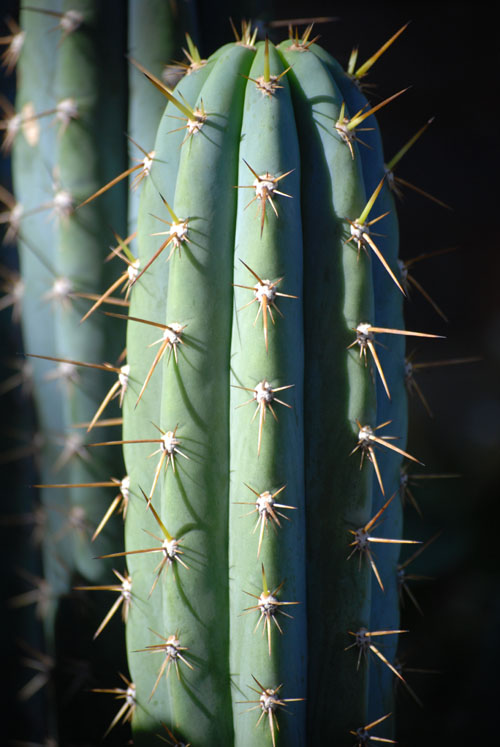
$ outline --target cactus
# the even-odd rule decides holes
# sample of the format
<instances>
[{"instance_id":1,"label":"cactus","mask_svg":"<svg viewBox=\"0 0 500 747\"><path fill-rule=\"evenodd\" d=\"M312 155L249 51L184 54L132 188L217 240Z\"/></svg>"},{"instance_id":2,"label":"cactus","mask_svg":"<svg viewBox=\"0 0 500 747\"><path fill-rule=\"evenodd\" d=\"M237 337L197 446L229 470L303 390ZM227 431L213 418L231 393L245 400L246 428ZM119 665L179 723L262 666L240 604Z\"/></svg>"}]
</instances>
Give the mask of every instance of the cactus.
<instances>
[{"instance_id":1,"label":"cactus","mask_svg":"<svg viewBox=\"0 0 500 747\"><path fill-rule=\"evenodd\" d=\"M54 665L46 673L50 705L47 710L50 734L64 740L68 714L63 715L56 680L68 666L68 658L91 657L90 667L104 667L113 658L113 672L120 658L120 646L98 646L89 654L88 641L105 612L106 599L99 600L83 617L76 610L79 604L71 588L78 584L107 581L111 572L110 564L96 564L90 541L93 529L105 513L111 475L122 472L120 455L109 450L91 461L85 442L91 439L73 426L91 419L109 386L109 372L100 376L87 364L115 358L120 354L119 339L110 326L102 327L96 317L85 325L78 325L87 305L77 294L97 290L109 275L109 266L103 265L103 238L109 231L108 221L124 233L125 209L124 190L75 214L74 207L126 160L124 143L106 144L107 132L101 125L102 143L97 147L95 131L100 118L110 123L109 111L124 111L124 87L112 76L119 76L119 66L106 64L106 41L113 31L120 39L124 25L88 1L64 7L62 2L52 5L50 16L45 3L38 2L22 11L20 19L25 33L20 56L16 104L23 120L23 129L13 141L13 181L20 212L19 225L20 266L24 285L22 321L25 349L31 356L36 401L40 472L37 480L44 526L42 549L44 581L32 591L42 597L40 604L46 651ZM95 543L101 553L121 542L121 526L109 524ZM75 624L75 641L69 642L59 631ZM97 72L101 65L110 72L97 82ZM76 27L63 25L69 16ZM73 16L63 15L67 9L74 11ZM61 27L54 34L54 22Z\"/></svg>"},{"instance_id":2,"label":"cactus","mask_svg":"<svg viewBox=\"0 0 500 747\"><path fill-rule=\"evenodd\" d=\"M98 638L120 608L125 622L129 673L116 688L104 682L95 692L114 693L121 703L112 723L131 721L134 744L250 745L366 744L370 737L393 738L394 679L404 680L394 661L400 630L398 564L403 535L399 485L403 461L420 462L406 450L405 336L437 336L403 329L404 280L398 265L398 226L375 113L399 94L371 108L359 85L367 67L344 69L310 38L311 29L276 46L256 39L247 24L239 38L202 61L188 36L192 64L173 91L158 75L156 51L145 49L138 20L130 13L132 143L138 125L136 85L149 79L145 139L156 129L155 144L138 142L144 159L126 169L122 148L112 156L109 109L123 107L100 91L118 90L112 64L96 66L96 53L112 56L123 47L124 29L96 2L58 3L56 13L79 12L80 24L64 32L51 74L62 100L69 102L59 135L50 134L50 158L58 162L60 183L71 192L71 209L57 222L50 245L58 275L71 278L72 300L43 325L50 338L43 351L34 349L32 329L25 320L27 347L37 357L78 366L88 391L75 388L52 408L63 425L88 422L85 446L93 461L67 465L62 487L71 505L85 511L101 544L91 548L75 535L66 543L64 592L103 590L119 594L94 631ZM108 403L117 397L123 407L123 438L93 437ZM128 266L117 279L101 241L111 223L118 241L114 251ZM129 225L126 231L124 177L142 182L135 238L136 197L128 199ZM106 460L118 455L122 444L126 479L111 478ZM15 143L15 173L20 184L29 143ZM118 288L125 289L128 314L108 310ZM124 547L119 538L121 525L107 520L121 508L125 519ZM41 486L62 501L55 479L42 477ZM100 488L113 486L117 494L111 504ZM107 69L110 79L97 86L98 70ZM80 323L85 296L94 301ZM126 362L119 358L126 330ZM168 100L159 122L160 101ZM151 20L144 15L145 37Z\"/></svg>"},{"instance_id":3,"label":"cactus","mask_svg":"<svg viewBox=\"0 0 500 747\"><path fill-rule=\"evenodd\" d=\"M366 661L369 649L385 658L372 632L399 633L396 582L397 554L376 573L392 591L383 618L373 604L370 554L359 539L362 562L348 561L350 533L369 526L373 515L387 504L403 456L417 461L389 439L405 436L404 360L401 343L393 345L376 375L384 381L378 404L372 375L352 347L353 330L363 321L378 331L403 332L401 322L394 328L402 297L394 247L388 256L367 238L384 174L380 143L366 165L363 152L349 135L346 93L356 86L317 47L305 41L280 45L230 45L209 59L198 86L195 73L174 92L163 91L169 100L157 137L150 182L143 193L139 215L139 257L142 269L132 294L126 342L132 381L124 402L125 459L136 493L142 492L150 511L134 500L126 527L126 550L137 601L132 604L127 633L131 673L141 702L133 722L139 745L163 718L192 744L296 744L349 741L349 731L367 723L370 697L387 708L393 684L379 673L384 664L399 677L391 661ZM386 436L377 432L391 418L404 430ZM178 109L188 122L174 134L170 118ZM350 452L358 450L366 457L362 471ZM358 91L352 114L366 110ZM395 222L389 228L392 247L398 246ZM161 348L147 360L146 349L155 342ZM294 719L282 713L293 700ZM387 461L378 456L379 446L387 447ZM384 696L373 695L383 679ZM377 288L385 295L377 307ZM156 536L148 543L142 530Z\"/></svg>"}]
</instances>

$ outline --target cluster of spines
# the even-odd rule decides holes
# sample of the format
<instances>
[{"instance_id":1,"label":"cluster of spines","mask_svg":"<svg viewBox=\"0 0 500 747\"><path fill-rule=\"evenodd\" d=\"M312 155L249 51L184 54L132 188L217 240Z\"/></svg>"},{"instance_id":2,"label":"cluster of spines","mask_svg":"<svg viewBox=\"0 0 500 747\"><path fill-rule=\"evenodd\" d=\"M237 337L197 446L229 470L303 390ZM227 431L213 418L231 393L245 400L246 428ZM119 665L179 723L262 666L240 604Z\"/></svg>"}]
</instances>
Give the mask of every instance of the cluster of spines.
<instances>
[{"instance_id":1,"label":"cluster of spines","mask_svg":"<svg viewBox=\"0 0 500 747\"><path fill-rule=\"evenodd\" d=\"M176 437L177 425L170 431L164 432L159 429L162 438L152 439L142 439L141 441L154 441L160 443L160 455L150 493L146 498L148 507L152 509L156 522L161 529L163 535L161 548L149 550L136 550L136 553L162 551L164 556L153 585L152 592L166 563L171 563L175 559L179 560L182 552L178 549L178 541L170 535L151 503L153 496L163 465L172 465L172 472L175 472L175 453L185 455L177 447L180 441ZM273 310L280 312L275 302L277 294L294 298L298 295L275 293L275 287L281 279L277 277L274 281L263 280L256 270L242 260L244 266L258 282L255 288L255 299L259 304L259 313L262 317L264 329L263 342L268 357L269 353L268 321L274 322L272 315ZM256 453L260 457L265 415L270 411L273 417L278 420L272 404L276 399L274 395L277 391L294 386L289 384L273 388L270 382L265 377L254 387L239 386L252 392L252 399L257 405L256 411L258 426L258 432ZM274 193L287 197L294 196L276 190L278 181L292 173L292 169L286 172L277 170L273 172L268 171L260 175L255 170L255 199L261 200L260 236L262 236L266 219L266 207L270 206L278 217L273 198ZM360 354L366 356L368 350L372 355L386 395L390 399L390 393L383 369L375 351L373 333L412 334L402 330L373 326L368 322L358 322L355 328L356 338L352 345L359 344ZM141 321L156 326L163 326L164 332L159 353L154 360L153 365L149 370L138 399L140 398L153 373L156 366L167 350L169 361L172 354L177 368L179 362L177 356L179 345L184 342L181 335L187 325L175 322L165 325L143 319L133 318L137 322ZM380 424L376 427L367 426L358 421L359 433L358 443L353 450L360 449L374 465L381 494L385 493L374 449L374 444L391 446L386 439L377 435L376 431L387 423ZM258 597L259 603L256 607L260 613L259 622L263 620L267 631L267 646L270 654L271 648L270 620L279 627L276 618L276 609L279 609L280 602L275 599L274 595L283 583L276 584L273 593L267 589L266 574L262 563L263 593ZM261 719L266 713L269 721L269 730L273 744L275 741L275 711L286 702L280 699L278 695L282 684L270 688L256 680L259 687L259 706L262 710ZM172 660L177 668L179 661L187 661L181 652L186 649L180 643L175 633L164 639L164 645L149 646L145 649L164 649L166 657L151 694L153 696L164 670L169 667ZM173 245L170 254L172 255L176 248L180 249L187 236L187 225L188 219L180 220L169 206L164 197L160 195L163 204L172 220L168 234L168 238L161 247L162 251L171 241ZM366 220L378 194L377 190L357 220L352 222L351 238L358 242L358 248L364 247L363 233L369 234L369 229L364 230L360 226L369 226ZM366 551L366 543L377 539L367 535L376 520L391 502L392 496L377 513L365 524L354 532L355 538L355 549ZM272 86L269 70L265 70L259 86L259 78L249 78L255 82L265 96L272 97L277 89L283 87L283 83L278 83L286 73L287 69L276 75ZM263 531L270 520L279 526L277 514L270 513L266 507L262 513L257 500L255 506L259 513L258 522L260 529L257 555L259 555L262 545ZM118 603L124 602L123 608L128 611L130 600L130 577L118 575L123 584L112 589L120 593ZM127 385L123 377L128 376L123 367L116 369L110 366L96 365L101 368L110 368L123 378L118 380L119 388L115 385L108 392L107 399L119 394L122 399ZM262 502L262 495L271 497L265 504L267 508L284 486L276 487L274 493L266 490L259 494L254 487L248 486ZM195 129L188 131L186 138L200 131L200 114L196 114L190 121L191 110L187 108L188 127L191 120L198 123ZM402 290L400 283L385 262L382 254L374 250L394 283ZM139 278L137 273L133 278L128 275L123 280L127 285L128 291ZM384 587L368 550L367 554L380 586ZM86 425L89 429L96 425L102 412L98 410L95 417ZM184 224L182 237L172 231L172 226ZM146 153L143 165L144 169L148 158L148 174L149 172L151 155ZM361 655L362 647L357 640L361 634L361 629L356 634L356 643ZM382 721L381 717L363 729L367 730ZM354 158L352 141L345 142ZM402 455L409 456L402 449L391 447ZM377 633L364 631L364 639ZM280 508L297 508L283 504L276 504ZM118 504L115 499L109 508L116 508ZM199 111L205 118L207 114L201 106ZM61 362L76 363L65 359L55 359ZM246 166L253 172L252 164L245 162ZM94 536L103 528L101 522ZM267 705L263 705L262 698L268 698ZM366 644L366 648L374 649L373 644ZM129 267L136 261L129 258ZM295 604L295 602L284 602L281 604ZM373 249L372 241L368 241L369 246ZM120 248L124 248L123 242L119 242ZM241 286L248 290L253 286ZM118 484L119 480L114 480L111 484ZM102 631L102 623L96 634ZM384 633L401 631L378 631ZM177 544L172 552L172 543ZM412 333L417 335L428 336L421 333ZM125 500L123 490L120 497ZM112 555L122 555L126 553L115 553ZM142 272L149 268L146 264ZM80 362L81 365L93 365ZM104 518L110 514L109 509ZM119 607L115 602L114 609ZM130 714L126 710L127 719ZM289 407L288 403L280 402ZM342 115L339 119L346 119Z\"/></svg>"}]
</instances>

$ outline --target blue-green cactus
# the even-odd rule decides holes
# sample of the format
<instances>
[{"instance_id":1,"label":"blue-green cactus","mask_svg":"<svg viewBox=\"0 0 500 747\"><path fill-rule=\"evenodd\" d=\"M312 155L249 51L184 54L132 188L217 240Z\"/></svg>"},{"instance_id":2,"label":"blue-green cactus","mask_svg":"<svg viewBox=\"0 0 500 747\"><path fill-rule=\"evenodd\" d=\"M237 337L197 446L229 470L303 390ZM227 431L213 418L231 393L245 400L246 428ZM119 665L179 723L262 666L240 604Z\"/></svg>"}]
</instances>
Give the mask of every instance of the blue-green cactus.
<instances>
[{"instance_id":1,"label":"blue-green cactus","mask_svg":"<svg viewBox=\"0 0 500 747\"><path fill-rule=\"evenodd\" d=\"M385 663L367 656L377 646L370 634L383 630L399 636L395 554L389 563L374 558L359 533L388 500L405 449L391 440L405 435L404 355L400 341L368 367L354 346L359 325L403 331L400 315L402 294L397 265L397 229L391 204L390 250L374 245L370 230L385 175L379 141L368 162L354 138L343 136L342 126L366 104L355 85L316 45L288 42L279 46L230 44L189 79L190 90L164 91L169 102L157 136L151 177L143 193L139 218L139 259L143 268L132 292L127 348L132 381L124 402L125 459L136 495L143 491L149 512L136 500L126 524L126 555L138 599L131 609L127 635L138 705L133 722L137 743L149 743L148 733L163 719L193 744L306 744L333 739L337 744L349 743L349 731L369 722L371 710L391 702L392 682L380 673ZM388 593L385 605L375 604L371 564ZM174 135L171 114L188 120ZM352 451L360 451L365 462L361 471ZM377 429L394 419L388 436ZM156 341L160 349L147 355L147 345ZM293 719L282 713L292 700ZM152 672L149 651L157 654ZM148 542L143 529L158 538ZM374 377L383 383L377 395Z\"/></svg>"}]
</instances>

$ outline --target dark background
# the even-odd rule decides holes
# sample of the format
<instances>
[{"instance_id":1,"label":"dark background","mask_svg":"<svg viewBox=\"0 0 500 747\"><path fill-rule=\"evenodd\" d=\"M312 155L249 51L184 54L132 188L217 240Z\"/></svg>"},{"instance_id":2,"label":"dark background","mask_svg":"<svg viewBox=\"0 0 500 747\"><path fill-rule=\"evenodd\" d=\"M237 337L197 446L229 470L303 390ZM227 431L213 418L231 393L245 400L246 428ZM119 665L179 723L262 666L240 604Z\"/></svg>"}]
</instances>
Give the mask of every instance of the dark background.
<instances>
[{"instance_id":1,"label":"dark background","mask_svg":"<svg viewBox=\"0 0 500 747\"><path fill-rule=\"evenodd\" d=\"M450 319L447 325L417 293L406 306L408 328L447 335L447 343L419 343L415 360L428 361L480 355L482 361L421 371L419 381L435 415L431 420L418 400L411 400L409 451L424 460L430 473L460 473L461 478L430 480L415 488L423 519L410 506L406 511L406 536L425 540L441 529L443 533L413 565L412 572L433 577L412 586L425 615L421 616L408 602L403 610L403 625L411 630L401 651L409 667L436 670L435 674L407 673L408 681L425 705L422 710L403 690L398 697L398 743L404 745L469 745L493 743L496 726L500 607L498 512L500 473L500 353L498 173L497 55L498 45L494 20L483 3L379 3L275 2L274 19L335 15L339 20L315 27L321 43L345 66L353 45L358 45L362 62L408 20L412 23L373 69L368 81L378 84L372 95L373 102L410 85L409 91L379 114L386 154L390 158L429 117L436 116L435 122L398 168L398 174L454 207L451 212L408 190L399 208L401 227L401 254L404 259L452 247L456 250L415 264L414 274ZM2 398L2 450L8 449L7 423L19 423L21 399L18 393ZM10 325L10 312L0 313L2 362L19 350L19 339ZM221 20L208 38L201 38L205 55L232 36L228 24ZM25 477L26 465L9 464L0 483L7 502L10 485ZM201 27L214 20L214 3L200 3ZM236 3L227 3L227 13L221 3L220 16L241 16ZM17 3L2 2L2 16L16 14ZM1 575L14 573L2 552ZM7 160L2 161L1 181L8 185ZM5 249L0 262L16 261ZM12 611L1 610L5 626ZM1 82L8 94L13 79Z\"/></svg>"}]
</instances>

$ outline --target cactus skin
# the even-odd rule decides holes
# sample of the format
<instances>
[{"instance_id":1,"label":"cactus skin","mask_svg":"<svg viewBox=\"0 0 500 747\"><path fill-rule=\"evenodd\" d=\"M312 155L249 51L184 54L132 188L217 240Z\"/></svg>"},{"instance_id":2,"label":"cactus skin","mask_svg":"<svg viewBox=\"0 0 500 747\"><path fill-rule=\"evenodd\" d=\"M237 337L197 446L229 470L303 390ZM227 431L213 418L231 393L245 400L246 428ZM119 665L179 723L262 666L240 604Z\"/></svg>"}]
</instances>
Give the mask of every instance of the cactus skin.
<instances>
[{"instance_id":1,"label":"cactus skin","mask_svg":"<svg viewBox=\"0 0 500 747\"><path fill-rule=\"evenodd\" d=\"M150 234L169 228L153 216L164 216L165 208L160 197L160 184L162 196L173 206L175 178L177 172L184 132L169 132L178 125L176 120L169 117L178 115L178 110L172 104L168 104L160 124L154 147L156 155L149 178L145 180L141 194L138 227L139 259L143 268L158 248L158 238ZM135 322L129 322L127 333L127 355L136 362L130 380L130 387L123 404L123 439L154 438L158 435L151 423L158 423L163 384L161 370L155 371L148 385L148 396L135 407L143 383L149 371L156 347L147 357L143 351L161 336L160 329ZM148 540L143 528L160 535L159 529L145 513L140 488L149 493L152 481L150 454L157 448L151 444L133 444L124 446L124 458L132 486L132 497L125 529L125 543L128 548L135 549L159 544ZM157 555L128 557L127 563L134 585L142 583L148 587L145 593L135 598L130 613L130 623L127 627L127 651L133 651L143 648L148 627L161 633L163 626L163 612L160 604L152 609L146 600L153 582L153 572L159 561ZM146 274L136 284L131 295L130 316L165 324L165 303L170 265L160 258L156 261L155 274L157 281L153 288ZM191 106L195 105L202 85L210 68L206 66L179 81L177 89ZM148 678L148 690L144 697L146 703L154 683L150 676L152 662L144 653L131 656L129 665L133 681L142 676ZM158 728L159 718L153 720L148 709L140 708L136 710L135 725L138 735L142 731L151 734ZM153 594L162 596L160 583Z\"/></svg>"},{"instance_id":2,"label":"cactus skin","mask_svg":"<svg viewBox=\"0 0 500 747\"><path fill-rule=\"evenodd\" d=\"M21 238L18 243L19 263L24 285L21 323L25 350L39 350L49 355L57 355L54 317L52 304L42 299L50 290L55 279L50 269L54 265L55 243L55 224L43 212L23 218L20 225ZM57 36L48 32L54 25L50 18L24 10L20 13L20 23L26 34L17 68L16 110L21 111L31 103L35 111L44 111L54 83ZM56 129L38 126L38 142L29 143L23 135L17 137L13 147L12 158L13 185L17 201L26 213L51 199L53 182L47 164L53 164L57 133ZM70 481L66 467L56 475L53 467L61 450L53 436L64 431L63 395L59 387L45 378L52 365L46 361L32 359L32 392L36 405L37 433L42 439L36 458L39 481L46 484ZM41 542L41 552L44 578L51 590L42 622L43 632L37 631L37 644L42 638L45 651L53 658L56 653L56 620L61 610L62 600L71 590L71 571L73 567L73 539L68 534L58 542L55 554L53 542ZM66 490L45 488L40 490L39 503L45 522L43 530L48 536L55 537L63 530L69 497ZM56 695L53 681L49 681L42 707L44 714L43 726L53 734L57 734ZM29 714L33 724L37 723L31 710ZM43 0L37 0L34 6L43 6ZM30 736L34 735L36 726L31 726ZM33 489L29 496L33 507ZM16 638L21 634L17 628Z\"/></svg>"},{"instance_id":3,"label":"cactus skin","mask_svg":"<svg viewBox=\"0 0 500 747\"><path fill-rule=\"evenodd\" d=\"M404 375L405 345L403 336L393 336L390 345L379 346L378 353L392 399L387 398L380 377L376 375L377 422L391 421L391 430L399 436L398 445L406 450L406 436L408 428L407 395ZM377 555L377 565L384 584L384 592L375 582L372 587L370 630L399 629L400 605L397 571L400 548L397 544L388 544ZM404 330L403 295L393 292L392 281L379 262L372 262L372 271L376 300L373 326ZM397 262L399 251L399 237L397 215L393 196L386 181L377 199L375 215L389 214L379 223L377 244L397 277ZM376 119L372 114L366 121L362 138L368 147L363 149L362 167L367 196L373 193L385 171L381 133ZM370 701L368 715L369 722L393 710L392 673L379 662L373 662L370 673ZM344 101L351 112L369 109L369 105L359 86L330 55L315 44L310 50L322 60L338 83ZM372 516L383 506L387 497L399 492L402 459L399 455L380 452L379 464L386 495L382 496L374 475ZM402 537L403 516L401 500L397 497L384 512L384 517L376 536L392 538ZM384 647L384 653L390 661L395 661L397 638L389 636ZM377 728L377 735L388 738L393 737L394 719L389 719Z\"/></svg>"},{"instance_id":4,"label":"cactus skin","mask_svg":"<svg viewBox=\"0 0 500 747\"><path fill-rule=\"evenodd\" d=\"M139 601L132 610L127 632L130 665L140 704L132 723L137 744L152 744L151 735L165 719L177 736L195 744L261 745L350 744L349 731L369 722L370 674L379 668L358 655L351 632L371 627L372 572L366 558L348 560L350 531L366 524L374 513L378 488L367 460L360 472L358 456L348 457L357 444L358 422L381 423L373 377L350 346L356 324L376 318L377 286L386 280L374 272L372 259L345 242L372 189L376 165L364 167L364 153L354 144L355 159L333 129L345 96L327 62L311 51L297 51L289 42L269 50L270 74L283 75L272 97L258 91L253 81L265 72L264 44L255 51L229 44L205 72L201 88L187 79L190 106L203 104L208 119L198 134L170 133L167 116L162 119L155 148L169 158L159 157L140 199L139 251L142 267L165 240L153 237L151 214L173 221L158 195L163 195L179 220L188 218L187 242L171 252L170 243L138 281L132 295L131 316L164 324L187 325L176 355L166 349L136 407L137 397L155 355L145 356L147 342L158 338L158 330L131 319L128 324L128 358L134 383L127 394L124 409L124 440L160 439L151 422L180 439L174 465L163 466L155 490L150 493L160 456L144 459L160 445L127 443L124 454L136 493L145 492L171 536L181 540L187 570L176 561L164 569L151 593L158 554L144 555L138 550L159 547L158 541L145 539L143 529L162 538L158 521L135 500L125 528L128 565ZM294 619L279 618L283 636L271 625L271 655L267 637L253 631L260 612L253 601L261 591L263 565L269 590L280 587L279 600L301 603L287 609ZM259 529L252 534L254 497L250 490L275 492L285 484L282 503L293 507L281 528L266 526L258 557ZM267 348L260 318L253 324L258 304L242 309L253 297L247 287L256 284L248 267L262 279L281 280L278 290L296 298L278 299L274 326L268 317ZM249 167L258 174L285 175L276 188L292 197L273 196L279 219L269 203L248 206L254 177ZM253 416L252 389L263 379L280 391L274 404L276 421L267 409L265 421ZM157 680L166 651L146 652L175 633L187 663ZM275 721L260 709L258 690L280 687L278 698L289 699L293 717L278 708ZM185 139L178 161L172 138ZM394 377L403 376L403 358L398 360ZM401 295L389 277L390 297Z\"/></svg>"},{"instance_id":5,"label":"cactus skin","mask_svg":"<svg viewBox=\"0 0 500 747\"><path fill-rule=\"evenodd\" d=\"M73 97L79 114L59 135L56 155L61 183L70 193L75 206L125 166L125 149L123 143L114 143L111 112L124 113L123 91L119 66L106 64L108 43L111 50L121 47L123 27L101 3L85 0L74 3L69 1L62 4L62 11L76 10L82 14L83 24L61 42L58 58L56 76L56 93L58 100ZM88 205L59 220L57 268L62 277L68 277L77 291L87 291L109 286L110 268L103 263L106 249L101 237L109 235L109 225L125 235L125 185L120 185L99 202ZM83 324L79 323L87 304L77 302L58 309L56 319L59 357L86 362L116 361L121 352L121 341L115 330L119 329L117 322L103 326L94 314ZM113 373L106 377L96 375L96 370L79 370L80 385L71 389L65 403L67 424L89 422L111 385ZM98 539L94 551L89 553L88 536L76 540L75 553L76 565L84 577L97 582L109 577L109 564L95 564L93 556L115 547L120 535L118 531L106 542L109 525ZM115 452L92 453L92 460L72 459L70 463L71 483L85 483L107 478L122 471ZM71 506L84 508L86 520L96 527L106 510L109 493L93 489L71 488L70 493ZM96 134L99 130L102 136L101 145L97 145ZM92 434L84 436L86 444L94 440Z\"/></svg>"},{"instance_id":6,"label":"cactus skin","mask_svg":"<svg viewBox=\"0 0 500 747\"><path fill-rule=\"evenodd\" d=\"M305 604L281 609L293 616L293 621L278 614L276 620L285 632L280 636L271 619L271 657L267 635L255 630L260 611L241 613L256 602L247 593L258 596L262 590L262 566L270 591L285 581L278 600L301 601L305 598L304 475L301 455L303 451L303 391L304 361L303 342L298 332L303 324L300 299L277 299L277 306L285 317L275 314L275 327L269 322L267 352L261 319L254 325L258 302L244 308L252 298L252 292L236 286L234 304L233 325L231 341L231 384L252 388L265 379L275 388L294 386L275 395L294 409L290 410L279 404L273 405L278 421L268 412L262 430L262 444L258 453L259 413L251 424L255 403L240 406L251 398L252 392L231 388L230 427L230 482L229 505L230 628L231 632L230 664L235 690L234 700L255 700L248 686L256 687L252 675L265 687L274 687L284 682L282 697L303 697L306 687L307 654ZM283 77L278 95L267 97L251 81L246 85L237 185L251 185L255 180L245 161L260 175L267 173L277 176L293 171L278 182L278 190L296 197L274 197L279 216L277 220L268 203L261 237L261 207L247 206L255 191L239 188L234 247L234 284L252 286L256 283L242 261L263 279L283 279L277 291L302 296L302 255L300 203L298 199L301 170L298 141L288 80ZM286 488L277 501L295 507L285 525L275 533L268 527L257 556L259 531L251 533L258 514L247 515L252 506L238 505L256 498L247 486L259 493L276 491L285 484ZM234 704L235 744L272 744L269 729L254 729L255 712L242 713L243 706ZM285 744L304 744L304 703L294 703L294 719L280 718L280 737ZM264 44L259 44L248 76L256 80L264 70ZM269 57L271 75L282 75L285 68L277 50L271 47ZM248 657L249 645L254 651Z\"/></svg>"},{"instance_id":7,"label":"cactus skin","mask_svg":"<svg viewBox=\"0 0 500 747\"><path fill-rule=\"evenodd\" d=\"M55 221L47 221L47 213L38 213L22 220L19 246L21 270L24 284L22 325L25 349L42 351L47 355L57 355L53 307L43 298L50 290L55 279L50 270L54 265L55 243ZM18 78L16 107L19 112L28 104L32 104L35 112L47 109L47 96L53 87L56 54L57 38L48 32L53 25L51 19L29 11L22 11L20 21L26 34L18 66ZM47 167L54 159L57 130L38 125L39 142L31 146L23 135L16 139L13 150L13 180L17 200L27 212L48 201L52 192L51 175ZM70 583L67 567L72 567L71 539L67 537L63 538L56 557L49 545L43 545L44 573L54 593L54 602L50 605L44 623L46 641L49 651L55 651L54 624L58 599L69 591ZM51 366L47 361L33 360L33 389L36 402L39 433L57 434L65 430L61 389L50 385L45 378ZM40 501L46 512L47 531L55 537L65 522L64 516L59 510L48 510L49 505L64 510L67 504L66 491L47 488L41 491ZM59 454L59 447L49 438L45 438L39 456L40 481L44 483L71 482L66 468L55 476L53 466ZM43 2L34 5L43 7Z\"/></svg>"},{"instance_id":8,"label":"cactus skin","mask_svg":"<svg viewBox=\"0 0 500 747\"><path fill-rule=\"evenodd\" d=\"M375 415L375 396L368 372L360 367L357 358L346 353L355 319L370 316L373 305L370 262L343 244L350 227L341 219L360 214L366 200L361 169L362 152L356 151L354 161L346 146L326 130L325 124L337 121L343 98L327 70L310 52L290 51L286 44L284 54L298 80L293 89L297 94L305 152L301 154L303 164L321 164L321 182L313 170L307 168L308 180L302 189L306 204L304 222L308 245L304 247L304 288L310 289L304 311L306 335L306 433L306 499L307 511L309 650L317 650L319 655L309 657L309 738L314 742L334 737L342 744L350 724L362 722L367 696L367 667L356 670L355 653L343 651L351 642L345 632L369 626L371 578L367 563L347 562L346 540L350 531L368 521L372 503L371 473L364 468L360 473L357 459L348 456L356 440L356 421L372 422ZM338 672L342 686L331 695L331 671ZM315 117L310 117L311 99L314 103Z\"/></svg>"}]
</instances>

